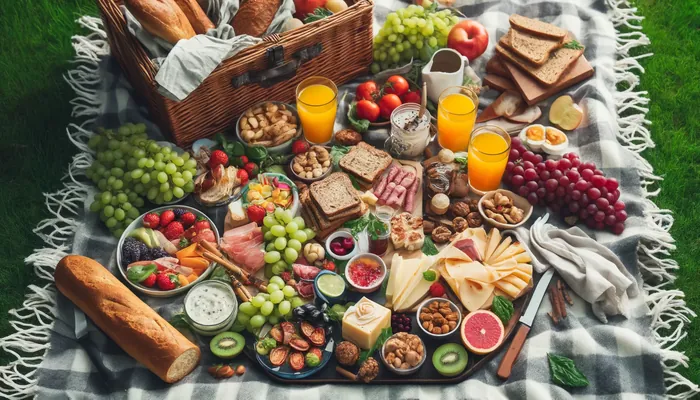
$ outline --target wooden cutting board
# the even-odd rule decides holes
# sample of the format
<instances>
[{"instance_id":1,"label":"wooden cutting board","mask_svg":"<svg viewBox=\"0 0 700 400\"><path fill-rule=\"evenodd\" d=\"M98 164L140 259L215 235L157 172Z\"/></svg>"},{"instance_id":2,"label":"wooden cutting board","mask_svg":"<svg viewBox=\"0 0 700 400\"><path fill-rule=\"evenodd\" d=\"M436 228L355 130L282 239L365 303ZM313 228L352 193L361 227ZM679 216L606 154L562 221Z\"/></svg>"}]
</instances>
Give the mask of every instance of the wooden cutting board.
<instances>
[{"instance_id":1,"label":"wooden cutting board","mask_svg":"<svg viewBox=\"0 0 700 400\"><path fill-rule=\"evenodd\" d=\"M563 75L557 83L549 87L543 85L528 75L517 67L512 63L505 60L501 60L506 69L528 105L534 105L569 87L574 85L592 76L594 72L594 70L584 56L580 56Z\"/></svg>"}]
</instances>

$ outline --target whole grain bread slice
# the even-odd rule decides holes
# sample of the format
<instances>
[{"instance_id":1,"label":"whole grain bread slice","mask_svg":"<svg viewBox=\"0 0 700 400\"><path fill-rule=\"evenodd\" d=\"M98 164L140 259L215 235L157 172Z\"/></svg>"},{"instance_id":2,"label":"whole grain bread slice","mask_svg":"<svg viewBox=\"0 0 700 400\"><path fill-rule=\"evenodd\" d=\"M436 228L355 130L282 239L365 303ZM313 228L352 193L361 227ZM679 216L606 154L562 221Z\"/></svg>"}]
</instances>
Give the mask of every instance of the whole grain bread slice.
<instances>
[{"instance_id":1,"label":"whole grain bread slice","mask_svg":"<svg viewBox=\"0 0 700 400\"><path fill-rule=\"evenodd\" d=\"M496 53L491 59L489 59L486 65L485 69L487 74L490 74L510 79L510 75L500 59Z\"/></svg>"},{"instance_id":2,"label":"whole grain bread slice","mask_svg":"<svg viewBox=\"0 0 700 400\"><path fill-rule=\"evenodd\" d=\"M506 45L509 41L505 34L496 45L496 52L503 58L512 63L541 83L546 86L550 86L555 84L569 68L583 54L584 50L583 45L578 49L573 49L562 47L552 53L548 60L542 66L533 65L522 58L507 48ZM568 42L573 39L568 36L564 42Z\"/></svg>"},{"instance_id":3,"label":"whole grain bread slice","mask_svg":"<svg viewBox=\"0 0 700 400\"><path fill-rule=\"evenodd\" d=\"M389 166L393 160L389 154L370 145L364 142L360 142L347 154L341 158L339 165L343 170L354 175L361 180L367 183L373 183Z\"/></svg>"},{"instance_id":4,"label":"whole grain bread slice","mask_svg":"<svg viewBox=\"0 0 700 400\"><path fill-rule=\"evenodd\" d=\"M352 213L348 213L344 217L334 221L329 221L326 217L321 214L316 205L310 198L310 189L306 188L299 191L299 196L302 207L302 216L307 223L318 233L319 232L331 231L339 228L347 221L358 218L366 212L368 208L364 203L360 204L357 210Z\"/></svg>"},{"instance_id":5,"label":"whole grain bread slice","mask_svg":"<svg viewBox=\"0 0 700 400\"><path fill-rule=\"evenodd\" d=\"M544 38L511 28L507 34L508 39L500 43L522 58L536 65L542 65L548 60L552 52L560 48L563 43L562 39L552 39Z\"/></svg>"},{"instance_id":6,"label":"whole grain bread slice","mask_svg":"<svg viewBox=\"0 0 700 400\"><path fill-rule=\"evenodd\" d=\"M312 183L309 188L311 197L322 213L328 217L334 216L348 210L359 206L361 201L349 178L346 174L339 172L331 174L322 180Z\"/></svg>"},{"instance_id":7,"label":"whole grain bread slice","mask_svg":"<svg viewBox=\"0 0 700 400\"><path fill-rule=\"evenodd\" d=\"M511 27L518 29L518 30L542 37L546 38L563 40L567 34L567 31L552 24L526 17L516 14L512 14L509 19Z\"/></svg>"}]
</instances>

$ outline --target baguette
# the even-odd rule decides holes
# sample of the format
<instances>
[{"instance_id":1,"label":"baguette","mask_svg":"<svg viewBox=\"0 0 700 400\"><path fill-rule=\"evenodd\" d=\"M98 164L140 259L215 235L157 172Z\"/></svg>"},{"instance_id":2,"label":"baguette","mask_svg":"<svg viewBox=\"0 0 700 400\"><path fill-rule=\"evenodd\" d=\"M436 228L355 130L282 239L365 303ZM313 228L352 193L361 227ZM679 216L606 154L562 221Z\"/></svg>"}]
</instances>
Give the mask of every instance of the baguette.
<instances>
[{"instance_id":1,"label":"baguette","mask_svg":"<svg viewBox=\"0 0 700 400\"><path fill-rule=\"evenodd\" d=\"M167 383L173 383L187 375L198 365L201 354L199 347L192 343L134 294L111 273L95 260L77 255L65 256L58 264L54 274L55 283L59 291L74 303L107 335L132 357L141 363Z\"/></svg>"},{"instance_id":2,"label":"baguette","mask_svg":"<svg viewBox=\"0 0 700 400\"><path fill-rule=\"evenodd\" d=\"M235 15L231 22L236 35L246 34L255 37L262 37L266 32L273 20L281 3L280 0L243 0L238 11Z\"/></svg>"},{"instance_id":3,"label":"baguette","mask_svg":"<svg viewBox=\"0 0 700 400\"><path fill-rule=\"evenodd\" d=\"M189 39L196 35L195 31L184 13L173 0L125 0L125 6L138 21L147 32L164 40L174 45L180 40L185 39Z\"/></svg>"},{"instance_id":4,"label":"baguette","mask_svg":"<svg viewBox=\"0 0 700 400\"><path fill-rule=\"evenodd\" d=\"M215 27L202 8L197 2L196 0L175 0L175 2L183 12L197 34L205 34L210 29L214 29Z\"/></svg>"}]
</instances>

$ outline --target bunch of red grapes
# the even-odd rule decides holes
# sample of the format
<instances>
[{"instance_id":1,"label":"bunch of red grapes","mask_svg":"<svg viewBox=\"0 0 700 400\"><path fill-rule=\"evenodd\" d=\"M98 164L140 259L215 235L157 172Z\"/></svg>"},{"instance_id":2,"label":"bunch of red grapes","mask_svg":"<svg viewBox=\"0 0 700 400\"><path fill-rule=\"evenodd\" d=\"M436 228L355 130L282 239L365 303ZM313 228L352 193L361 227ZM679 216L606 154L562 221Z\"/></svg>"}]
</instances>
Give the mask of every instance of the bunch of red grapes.
<instances>
[{"instance_id":1,"label":"bunch of red grapes","mask_svg":"<svg viewBox=\"0 0 700 400\"><path fill-rule=\"evenodd\" d=\"M614 178L608 178L591 162L582 162L576 153L568 153L558 160L549 159L545 160L542 155L534 153L526 148L518 138L513 138L509 158L503 180L507 184L511 185L514 191L534 205L548 206L552 211L560 213L569 224L573 225L580 221L585 222L588 228L602 230L607 228L616 234L623 233L627 216L624 202L620 201L619 182Z\"/></svg>"}]
</instances>

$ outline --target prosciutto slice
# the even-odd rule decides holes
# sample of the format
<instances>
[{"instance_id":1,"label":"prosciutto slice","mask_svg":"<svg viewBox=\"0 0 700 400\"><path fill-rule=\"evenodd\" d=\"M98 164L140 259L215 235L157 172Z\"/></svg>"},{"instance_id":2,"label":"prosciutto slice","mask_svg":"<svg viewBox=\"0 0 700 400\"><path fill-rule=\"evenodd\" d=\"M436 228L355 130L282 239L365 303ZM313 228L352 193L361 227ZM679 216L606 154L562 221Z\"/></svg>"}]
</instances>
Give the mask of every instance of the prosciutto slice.
<instances>
[{"instance_id":1,"label":"prosciutto slice","mask_svg":"<svg viewBox=\"0 0 700 400\"><path fill-rule=\"evenodd\" d=\"M454 245L455 247L464 253L468 256L474 261L481 261L482 259L476 246L472 239L467 238L457 241Z\"/></svg>"},{"instance_id":2,"label":"prosciutto slice","mask_svg":"<svg viewBox=\"0 0 700 400\"><path fill-rule=\"evenodd\" d=\"M321 270L317 267L299 264L294 263L292 267L295 275L296 276L303 280L313 280L318 274Z\"/></svg>"},{"instance_id":3,"label":"prosciutto slice","mask_svg":"<svg viewBox=\"0 0 700 400\"><path fill-rule=\"evenodd\" d=\"M254 274L264 266L264 248L263 250L264 241L262 229L254 222L225 232L221 240L220 247L233 262L249 272Z\"/></svg>"},{"instance_id":4,"label":"prosciutto slice","mask_svg":"<svg viewBox=\"0 0 700 400\"><path fill-rule=\"evenodd\" d=\"M300 297L305 298L310 298L314 296L313 285L313 283L308 281L299 281L295 286L296 289L299 294Z\"/></svg>"}]
</instances>

